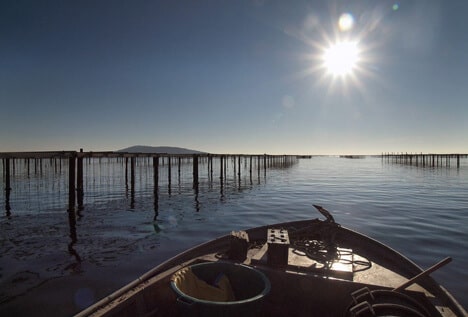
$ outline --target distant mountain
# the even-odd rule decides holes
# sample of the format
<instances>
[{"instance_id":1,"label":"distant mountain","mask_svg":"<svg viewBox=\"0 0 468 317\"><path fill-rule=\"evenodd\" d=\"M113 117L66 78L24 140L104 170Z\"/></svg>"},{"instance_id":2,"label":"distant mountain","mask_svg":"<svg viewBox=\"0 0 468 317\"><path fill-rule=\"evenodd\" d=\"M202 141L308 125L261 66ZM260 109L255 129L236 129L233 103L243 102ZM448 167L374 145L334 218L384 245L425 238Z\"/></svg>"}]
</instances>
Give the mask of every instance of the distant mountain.
<instances>
[{"instance_id":1,"label":"distant mountain","mask_svg":"<svg viewBox=\"0 0 468 317\"><path fill-rule=\"evenodd\" d=\"M117 152L140 153L145 153L178 154L206 154L206 152L204 152L183 148L178 147L160 146L155 147L153 146L149 146L135 145L137 146L133 146L119 150Z\"/></svg>"}]
</instances>

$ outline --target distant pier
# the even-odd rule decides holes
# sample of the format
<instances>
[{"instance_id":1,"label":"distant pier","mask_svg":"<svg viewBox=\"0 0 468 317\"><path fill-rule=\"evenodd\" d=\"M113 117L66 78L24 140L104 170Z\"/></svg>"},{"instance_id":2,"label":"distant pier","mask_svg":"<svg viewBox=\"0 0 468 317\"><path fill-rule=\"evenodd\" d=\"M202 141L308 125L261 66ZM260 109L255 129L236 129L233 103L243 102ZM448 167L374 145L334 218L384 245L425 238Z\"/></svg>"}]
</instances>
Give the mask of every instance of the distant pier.
<instances>
[{"instance_id":1,"label":"distant pier","mask_svg":"<svg viewBox=\"0 0 468 317\"><path fill-rule=\"evenodd\" d=\"M285 168L297 163L298 158L294 155L275 155L261 154L257 155L243 154L176 154L154 153L104 152L86 152L80 151L19 152L18 152L6 152L0 153L0 159L2 159L3 179L5 194L5 207L8 216L11 209L9 200L12 189L11 182L14 181L15 170L19 160L23 160L21 166L27 169L27 173L42 174L43 163L48 160L48 166L53 167L56 171L64 165L68 165L68 211L75 211L76 206L80 211L83 207L83 201L84 191L83 180L86 175L83 166L83 160L107 158L122 161L125 166L125 181L130 174L130 191L134 192L136 162L142 163L149 168L153 168L153 176L155 200L157 203L160 170L167 169L167 180L170 188L173 169L177 169L179 176L182 164L192 164L193 189L198 192L200 170L200 165L206 168L211 181L218 176L221 182L227 177L227 165L231 163L240 186L242 171L247 171L252 181L252 175L255 171L260 178L261 173L265 174L268 168ZM219 170L213 169L213 160L218 160Z\"/></svg>"},{"instance_id":2,"label":"distant pier","mask_svg":"<svg viewBox=\"0 0 468 317\"><path fill-rule=\"evenodd\" d=\"M421 154L395 153L382 153L381 157L384 162L391 163L410 165L421 167L449 167L453 166L459 168L460 168L460 160L468 158L468 154L427 154L419 153Z\"/></svg>"}]
</instances>

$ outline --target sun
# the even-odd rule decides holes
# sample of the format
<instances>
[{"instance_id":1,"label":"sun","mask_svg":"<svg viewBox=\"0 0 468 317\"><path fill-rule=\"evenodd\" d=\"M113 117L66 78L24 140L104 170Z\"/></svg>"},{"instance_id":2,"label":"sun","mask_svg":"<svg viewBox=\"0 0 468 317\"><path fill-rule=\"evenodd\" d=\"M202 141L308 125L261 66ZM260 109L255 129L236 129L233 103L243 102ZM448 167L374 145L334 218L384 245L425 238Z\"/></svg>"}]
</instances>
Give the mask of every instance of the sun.
<instances>
[{"instance_id":1,"label":"sun","mask_svg":"<svg viewBox=\"0 0 468 317\"><path fill-rule=\"evenodd\" d=\"M329 48L324 51L323 56L323 60L324 66L328 72L330 74L334 76L345 76L353 73L353 71L356 67L359 60L359 51L358 47L357 42L345 41L332 44Z\"/></svg>"}]
</instances>

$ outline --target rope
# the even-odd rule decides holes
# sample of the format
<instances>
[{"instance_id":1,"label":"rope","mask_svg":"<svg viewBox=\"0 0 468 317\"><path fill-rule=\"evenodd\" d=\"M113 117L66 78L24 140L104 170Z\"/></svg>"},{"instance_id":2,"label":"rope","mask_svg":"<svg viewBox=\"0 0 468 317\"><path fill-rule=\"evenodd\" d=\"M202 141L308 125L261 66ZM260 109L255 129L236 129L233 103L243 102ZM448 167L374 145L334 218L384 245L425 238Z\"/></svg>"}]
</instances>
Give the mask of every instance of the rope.
<instances>
[{"instance_id":1,"label":"rope","mask_svg":"<svg viewBox=\"0 0 468 317\"><path fill-rule=\"evenodd\" d=\"M353 272L359 272L367 270L371 268L372 264L366 257L364 260L351 260L349 256L352 255L352 252L338 249L336 244L320 240L297 239L292 242L294 254L301 255L308 257L308 258L324 265L325 267L330 268L334 262L339 262L343 264L352 264L354 269Z\"/></svg>"}]
</instances>

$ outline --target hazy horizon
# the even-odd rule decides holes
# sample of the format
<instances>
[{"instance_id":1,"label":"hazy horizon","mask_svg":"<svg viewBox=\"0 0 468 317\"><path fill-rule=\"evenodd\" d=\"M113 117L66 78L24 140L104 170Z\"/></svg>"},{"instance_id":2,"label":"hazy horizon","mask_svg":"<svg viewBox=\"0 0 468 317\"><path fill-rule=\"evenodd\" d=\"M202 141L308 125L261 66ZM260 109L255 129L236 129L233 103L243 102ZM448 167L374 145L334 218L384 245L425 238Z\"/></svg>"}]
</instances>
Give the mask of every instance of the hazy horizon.
<instances>
[{"instance_id":1,"label":"hazy horizon","mask_svg":"<svg viewBox=\"0 0 468 317\"><path fill-rule=\"evenodd\" d=\"M294 155L303 156L301 155L312 156L369 156L394 155L406 154L409 155L417 155L421 154L426 155L457 155L468 156L468 152L452 152L448 153L430 152L392 152L370 153L316 153L309 152L293 153L276 153L244 152L235 152L231 151L223 152L212 152L191 148L164 146L156 146L136 145L125 148L109 150L91 150L82 148L78 149L53 149L45 151L39 150L9 151L1 151L0 154L7 153L50 152L70 152L83 150L85 152L126 152L127 149L140 147L147 148L154 148L156 151L151 151L147 150L139 151L136 149L129 150L128 153L151 153L174 154L189 154L192 152L196 152L199 154L212 154L241 155ZM161 151L166 148L171 148L171 151ZM179 149L184 151L182 152L177 151Z\"/></svg>"},{"instance_id":2,"label":"hazy horizon","mask_svg":"<svg viewBox=\"0 0 468 317\"><path fill-rule=\"evenodd\" d=\"M0 152L73 150L112 151L139 144L187 148L210 153L249 153L327 155L377 155L383 152L434 153L468 153L468 113L466 90L468 83L468 50L466 14L468 2L457 0L442 2L433 0L421 1L285 1L261 0L224 2L214 1L185 2L161 1L82 1L76 2L20 0L0 3L1 38L0 49Z\"/></svg>"}]
</instances>

